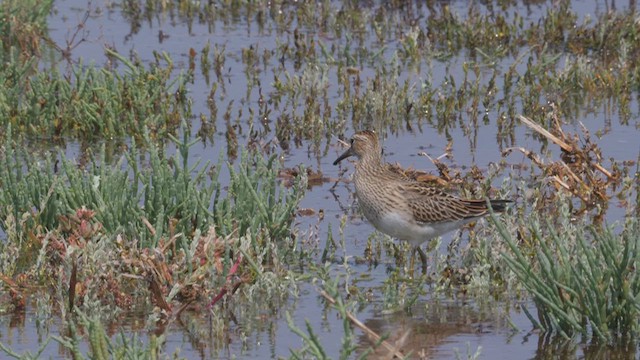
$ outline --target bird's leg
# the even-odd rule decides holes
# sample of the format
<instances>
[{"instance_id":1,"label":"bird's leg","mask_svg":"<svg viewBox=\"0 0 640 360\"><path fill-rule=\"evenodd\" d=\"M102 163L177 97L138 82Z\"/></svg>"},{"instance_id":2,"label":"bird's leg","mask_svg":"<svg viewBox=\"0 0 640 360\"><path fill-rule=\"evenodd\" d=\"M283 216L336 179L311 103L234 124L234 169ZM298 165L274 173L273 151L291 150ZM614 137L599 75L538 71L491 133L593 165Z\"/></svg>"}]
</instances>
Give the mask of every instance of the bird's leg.
<instances>
[{"instance_id":1,"label":"bird's leg","mask_svg":"<svg viewBox=\"0 0 640 360\"><path fill-rule=\"evenodd\" d=\"M421 261L422 269L422 274L425 275L427 274L427 257L425 253L420 246L415 246L412 252L409 271L410 271L410 277L413 277L413 273L415 264L415 259L416 251L420 257Z\"/></svg>"},{"instance_id":2,"label":"bird's leg","mask_svg":"<svg viewBox=\"0 0 640 360\"><path fill-rule=\"evenodd\" d=\"M414 248L411 253L409 271L408 269L408 274L410 278L413 278L414 274L415 258L415 256L416 248Z\"/></svg>"},{"instance_id":3,"label":"bird's leg","mask_svg":"<svg viewBox=\"0 0 640 360\"><path fill-rule=\"evenodd\" d=\"M427 256L420 246L418 246L417 249L417 251L421 259L422 265L422 271L423 275L426 275L427 273Z\"/></svg>"}]
</instances>

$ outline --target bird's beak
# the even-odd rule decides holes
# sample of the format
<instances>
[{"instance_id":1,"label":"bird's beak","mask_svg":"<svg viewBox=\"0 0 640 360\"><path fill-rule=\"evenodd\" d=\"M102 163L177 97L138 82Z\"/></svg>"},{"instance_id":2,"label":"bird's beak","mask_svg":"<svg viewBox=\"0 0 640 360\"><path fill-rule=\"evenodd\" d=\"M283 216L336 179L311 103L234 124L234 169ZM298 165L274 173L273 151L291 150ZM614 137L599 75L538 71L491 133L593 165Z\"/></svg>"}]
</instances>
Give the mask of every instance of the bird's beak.
<instances>
[{"instance_id":1,"label":"bird's beak","mask_svg":"<svg viewBox=\"0 0 640 360\"><path fill-rule=\"evenodd\" d=\"M347 150L334 161L333 165L337 165L340 161L344 160L344 159L354 155L352 148L351 146L348 150Z\"/></svg>"}]
</instances>

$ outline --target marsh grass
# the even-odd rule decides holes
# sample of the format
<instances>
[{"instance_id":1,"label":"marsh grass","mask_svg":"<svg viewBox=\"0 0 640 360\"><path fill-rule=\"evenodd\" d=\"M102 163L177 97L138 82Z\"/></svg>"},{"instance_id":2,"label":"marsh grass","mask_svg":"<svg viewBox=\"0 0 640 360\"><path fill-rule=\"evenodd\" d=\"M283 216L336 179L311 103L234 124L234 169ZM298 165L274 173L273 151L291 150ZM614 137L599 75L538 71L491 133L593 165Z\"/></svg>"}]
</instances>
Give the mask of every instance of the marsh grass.
<instances>
[{"instance_id":1,"label":"marsh grass","mask_svg":"<svg viewBox=\"0 0 640 360\"><path fill-rule=\"evenodd\" d=\"M404 121L409 128L417 121L440 122L439 128L454 126L457 112L467 108L472 119L482 115L481 109L495 109L505 120L513 117L517 106L534 118L544 110L545 97L559 104L567 116L576 113L575 102L599 104L610 98L620 102L621 112L629 116L630 91L638 85L634 17L628 13L605 12L576 25L577 16L566 1L559 3L537 22L525 23L516 11L495 12L494 4L468 7L467 13L458 14L445 4L419 4L364 7L356 3L274 4L219 2L198 4L130 1L121 10L133 24L164 14L178 15L189 23L199 21L213 26L220 21L227 23L254 16L261 25L259 31L267 31L266 23L274 26L279 35L277 50L251 46L242 50L242 61L245 67L247 94L257 85L267 105L260 109L261 119L276 118L276 134L282 143L313 139L318 147L328 130L340 133L346 129L344 121L331 121L332 110L351 104L356 127L368 123L368 116L397 130ZM170 60L161 69L156 62L149 71L106 49L107 56L124 64L132 78L109 72L102 79L93 67L83 71L75 69L63 77L57 75L49 80L21 76L14 84L33 84L36 95L21 99L24 107L12 116L15 131L33 132L45 130L54 134L116 136L135 133L141 122L160 133L171 133L178 124L178 113L189 117L190 110L184 100L184 79L174 83L167 76L173 66ZM283 94L260 85L261 72L272 70L277 90L284 66L274 66L276 59L293 62L295 67L290 79L323 67L323 76L335 74L344 97L336 106L327 101L327 87L307 87L305 82L291 85L284 102L292 104L278 110ZM445 60L463 51L468 52L464 68L491 67L494 73L456 82L450 75L433 82L429 70L423 74L421 67L430 68L434 59ZM14 17L30 25L19 29L33 29L32 36L14 31L18 26L5 28L6 44L37 44L47 37L42 31L45 12L31 14L14 2L6 2L5 12L25 15ZM208 84L208 69L213 68L222 87L221 70L232 60L216 43L213 59L209 61L210 44L201 49L201 68ZM409 67L424 81L419 84L397 82L397 75ZM361 78L348 76L369 69L376 74L373 84L360 89ZM385 46L373 51L370 42L387 43L387 37L399 38L398 47ZM318 29L338 39L330 46L314 34ZM93 89L112 89L103 93L121 94L119 100L102 98ZM497 64L506 59L514 63L526 64L526 68L509 66L504 72ZM19 124L34 113L47 115L37 123ZM139 94L152 93L150 104L141 103ZM58 92L78 95L63 99L50 98ZM299 25L291 35L284 31L293 21ZM414 21L417 14L429 14L425 23ZM407 20L408 28L394 28L400 19ZM565 69L559 67L564 53L568 54ZM116 119L128 125L120 128L113 126ZM298 106L305 106L304 114L295 113ZM194 77L192 64L185 79ZM242 109L252 114L255 109L242 105ZM422 92L413 91L416 85L424 87ZM140 79L153 80L147 87ZM39 111L36 102L45 106ZM65 78L76 79L65 83ZM512 131L512 126L501 126Z\"/></svg>"},{"instance_id":2,"label":"marsh grass","mask_svg":"<svg viewBox=\"0 0 640 360\"><path fill-rule=\"evenodd\" d=\"M611 226L600 227L580 223L572 223L569 219L569 213L565 205L559 215L559 222L542 221L535 217L526 225L526 233L520 242L498 220L494 222L511 251L504 256L509 267L532 296L537 309L537 318L528 313L533 325L544 331L568 338L578 334L593 341L608 343L633 341L638 334L640 313L640 279L635 270L640 259L640 241L637 218L628 218L618 233ZM523 248L523 243L530 244Z\"/></svg>"},{"instance_id":3,"label":"marsh grass","mask_svg":"<svg viewBox=\"0 0 640 360\"><path fill-rule=\"evenodd\" d=\"M42 158L16 146L10 131L1 155L0 194L2 225L6 238L2 245L0 266L9 301L14 310L24 309L30 298L47 289L49 302L37 301L39 321L46 322L48 317L59 315L71 325L77 312L90 313L105 326L135 309L156 309L149 315L161 333L180 317L190 305L202 306L215 297L232 304L241 312L259 312L270 306L277 306L297 290L287 269L293 261L305 262L307 258L306 252L297 247L295 233L291 228L297 206L307 186L302 177L291 187L285 187L277 177L279 164L275 156L267 159L255 152L243 152L238 168L228 163L231 180L226 191L216 179L221 165L189 164L189 133L185 128L183 140L173 139L177 152L169 158L159 146L150 143L144 152L133 146L119 162L108 164L104 158L104 151L82 167L60 154ZM226 318L215 333L222 334L229 324ZM72 333L67 345L74 347L79 338ZM256 303L250 300L265 295L270 301ZM189 311L182 316L190 319Z\"/></svg>"},{"instance_id":4,"label":"marsh grass","mask_svg":"<svg viewBox=\"0 0 640 360\"><path fill-rule=\"evenodd\" d=\"M156 359L171 355L177 359L183 359L176 354L165 354L163 347L164 337L151 334L145 343L136 333L131 336L120 333L112 338L108 336L104 325L99 317L92 317L80 312L75 320L68 323L68 336L49 336L41 342L40 346L35 352L27 351L23 353L17 353L1 342L0 349L5 355L15 359L25 360L40 359L53 339L61 348L66 350L71 358L78 360L87 358L96 360L117 359ZM85 355L80 348L86 345L89 350Z\"/></svg>"},{"instance_id":5,"label":"marsh grass","mask_svg":"<svg viewBox=\"0 0 640 360\"><path fill-rule=\"evenodd\" d=\"M53 1L4 1L0 7L0 16L3 20L0 26L0 40L2 48L2 68L0 72L0 126L6 129L10 124L16 133L47 138L72 137L84 139L105 138L132 136L138 140L142 140L142 129L147 128L154 137L164 138L169 133L174 133L180 124L181 118L191 116L190 104L187 100L185 84L189 77L174 74L173 62L167 54L156 54L153 63L147 68L139 62L129 60L112 50L105 47L105 54L111 61L113 66L120 64L124 66L124 71L84 63L80 60L71 63L64 74L58 67L45 61L45 52L59 53L51 57L69 58L75 44L67 44L65 51L48 37L46 21ZM85 24L80 23L78 29L83 28Z\"/></svg>"},{"instance_id":6,"label":"marsh grass","mask_svg":"<svg viewBox=\"0 0 640 360\"><path fill-rule=\"evenodd\" d=\"M23 1L17 0L7 0L0 3L0 18L4 20L0 24L0 39L2 50L0 57L4 66L11 64L21 65L28 64L34 64L31 60L33 56L41 54L41 47L45 39L47 32L47 18L51 9L53 1L49 0L44 1L32 0Z\"/></svg>"},{"instance_id":7,"label":"marsh grass","mask_svg":"<svg viewBox=\"0 0 640 360\"><path fill-rule=\"evenodd\" d=\"M56 336L50 337L69 352L74 359L84 359L85 357L78 344L87 343L89 350L86 357L90 359L100 360L113 359L156 359L162 355L167 356L171 354L164 354L163 343L165 340L163 336L158 337L154 334L150 334L148 341L144 341L136 334L127 337L124 333L120 333L113 339L107 335L107 332L100 318L79 313L76 320L69 323L69 335L64 337ZM176 354L172 354L175 358L179 358Z\"/></svg>"},{"instance_id":8,"label":"marsh grass","mask_svg":"<svg viewBox=\"0 0 640 360\"><path fill-rule=\"evenodd\" d=\"M514 6L497 11L495 3L475 4L459 14L448 4L423 4L419 2L367 6L357 3L264 3L219 1L210 3L128 1L122 6L122 13L132 24L132 34L148 19L177 16L190 27L197 21L214 29L219 22L228 25L255 18L260 35L276 34L276 48L268 48L256 43L242 49L240 56L230 53L223 44L207 44L201 49L190 49L189 68L184 76L174 74L172 60L158 53L149 69L106 48L106 56L125 66L124 73L91 65L86 70L77 65L66 75L49 70L50 79L24 72L23 63L7 63L6 82L8 104L22 104L15 109L6 105L3 118L12 123L15 131L36 134L112 137L131 135L139 139L144 125L160 138L175 133L180 117L191 118L190 102L186 98L186 83L197 80L195 74L195 61L199 59L205 83L210 84L209 68L218 76L207 101L212 114L199 116L203 121L202 135L211 134L216 130L217 104L228 96L223 69L241 66L245 75L245 101L227 102L227 113L250 114L245 120L251 128L258 119L268 133L274 131L283 149L288 150L292 143L297 147L311 139L317 157L325 153L332 134L342 135L349 127L348 118L356 128L421 129L425 121L443 133L458 125L468 134L482 122L490 122L489 112L494 112L503 139L514 136L514 117L519 111L542 123L550 101L559 105L562 117L575 119L582 108L596 109L612 99L626 123L630 119L632 91L638 88L637 34L633 12L605 11L580 23L568 0L557 3L536 21L526 22ZM21 21L31 24L23 29L35 29L30 35L6 29L7 44L36 44L46 39L43 14L24 14ZM434 63L440 63L464 53L462 78L453 75L457 67L447 67L443 76L434 73ZM237 148L240 114L232 135L228 128L230 147ZM17 2L7 2L6 12L17 11ZM257 100L259 109L252 106Z\"/></svg>"},{"instance_id":9,"label":"marsh grass","mask_svg":"<svg viewBox=\"0 0 640 360\"><path fill-rule=\"evenodd\" d=\"M190 107L186 100L185 77L173 75L173 64L167 54L156 57L157 62L148 69L140 64L135 64L113 51L106 50L107 54L123 64L126 69L122 72L83 64L73 65L69 74L63 74L54 68L46 72L39 72L32 75L17 64L10 63L0 74L7 86L3 86L2 94L3 104L17 104L17 106L0 106L1 123L4 128L11 124L14 132L53 138L67 136L88 139L96 137L108 138L130 136L142 140L142 129L148 128L153 137L165 138L167 134L175 132L180 124L181 118L190 116Z\"/></svg>"},{"instance_id":10,"label":"marsh grass","mask_svg":"<svg viewBox=\"0 0 640 360\"><path fill-rule=\"evenodd\" d=\"M69 320L76 309L97 315L101 324L132 307L155 305L157 310L147 319L150 328L167 321L181 304L200 304L225 290L221 303L251 318L264 306L275 315L290 293L296 294L298 283L312 276L291 271L309 259L313 248L300 247L291 221L305 186L286 189L277 179L278 158L241 150L244 138L275 137L283 152L308 146L317 157L326 155L335 138L354 128L375 128L380 132L422 131L428 126L447 136L456 127L471 138L471 152L478 146L474 137L479 127L496 122L499 144L512 147L516 140L516 114L524 113L544 126L552 102L567 124L611 105L623 125L633 118L632 105L639 86L637 12L608 10L580 23L570 1L547 2L538 19L529 21L519 14L525 3L477 2L458 13L450 2L366 2L144 1L133 0L108 10L121 11L135 35L146 23L185 23L191 36L194 23L205 24L212 33L246 27L252 36L275 38L273 47L260 43L232 46L208 43L203 49L188 49L188 70L179 76L169 55L155 53L149 64L105 49L109 66L87 65L51 42L46 32L51 3L4 1L0 7L4 21L0 26L4 65L0 72L0 123L5 135L0 172L0 214L7 239L0 252L0 264L9 299L7 308L23 309L33 280L53 291L38 299L37 312L43 321L58 313ZM329 236L322 259L345 267L347 300L332 308L343 315L355 297L365 307L365 293L380 290L387 311L407 311L426 300L425 287L435 296L456 296L455 292L500 298L505 292L531 288L548 297L538 301L541 328L566 335L585 332L576 314L589 302L614 312L632 311L624 299L614 304L597 302L617 292L604 285L608 276L623 285L634 277L619 267L616 275L595 265L625 265L611 250L633 252L603 239L606 233L596 228L579 240L551 236L544 224L512 236L526 235L511 254L492 226L487 230L471 227L444 252L434 255L434 278L414 282L403 273L409 250L373 240L365 256L372 266L393 258L386 283L368 290L349 280L356 270L347 267L349 256ZM89 144L98 139L133 139L131 147L115 165L102 148L78 163L60 154L40 157L20 147L23 134L49 139L78 138ZM226 133L228 163L190 165L188 158L192 139L186 130L181 139L170 139L178 155L169 157L161 146L151 145L177 133L183 118L189 130L194 119L191 103L207 102L199 134L212 140L220 129ZM634 327L616 316L592 311L586 321L590 338ZM305 343L298 356L326 355L316 329L295 329ZM231 319L224 310L212 315L213 335L222 344ZM41 60L42 53L52 49L70 60L66 73ZM524 229L518 221L529 218L520 205L503 221L508 229ZM573 293L573 287L590 280L603 288L592 298ZM345 321L345 338L341 355L354 357L353 332ZM188 84L200 81L211 87L205 100L189 93ZM220 184L217 175L225 165L230 174L231 184ZM512 273L500 254L509 252L512 266L520 275ZM195 328L198 319L185 311L182 318ZM568 285L542 271L566 274ZM535 189L543 177L533 173L529 183ZM537 201L546 194L536 189L528 200ZM565 249L569 258L556 258L555 249ZM85 339L74 335L69 350ZM544 213L555 217L555 208L543 208ZM230 272L241 257L239 273ZM195 74L198 59L203 80ZM254 300L272 298L272 305ZM235 97L238 84L244 96Z\"/></svg>"},{"instance_id":11,"label":"marsh grass","mask_svg":"<svg viewBox=\"0 0 640 360\"><path fill-rule=\"evenodd\" d=\"M244 153L238 171L228 164L232 182L225 193L217 180L217 170L208 163L189 165L189 148L195 143L189 140L189 131L184 131L182 140L173 138L178 153L169 159L160 148L153 145L145 153L134 146L114 165L107 164L104 149L83 168L60 154L58 160L52 157L40 158L14 145L11 129L7 135L0 173L3 188L0 197L3 208L4 230L9 236L9 241L19 243L25 239L25 231L50 230L60 226L60 216L70 214L83 207L96 212L95 218L107 234L120 234L135 238L139 247L156 246L159 239L178 234L190 235L196 230L204 231L214 222L220 234L227 235L235 232L241 236L250 231L256 236L266 235L274 239L289 237L289 229L297 204L303 193L303 187L297 183L292 190L282 189L277 177L279 164L274 156L267 159L255 153ZM179 247L189 246L182 243L178 240ZM255 216L246 217L255 210Z\"/></svg>"},{"instance_id":12,"label":"marsh grass","mask_svg":"<svg viewBox=\"0 0 640 360\"><path fill-rule=\"evenodd\" d=\"M285 64L274 68L274 92L262 84L259 92L265 101L261 112L275 119L275 132L286 150L292 142L299 148L304 140L311 140L319 150L327 133L341 134L350 126L356 128L375 128L394 132L404 128L411 130L421 129L424 122L445 133L456 127L462 128L465 134L473 134L481 124L496 121L503 143L514 137L515 126L514 117L519 112L530 114L537 122L544 123L549 103L557 104L563 117L572 121L583 115L581 108L593 112L611 100L615 102L624 123L629 121L632 90L638 88L636 52L635 29L632 23L633 15L607 12L576 25L577 16L566 0L542 15L540 21L527 23L516 11L508 13L496 12L491 3L484 9L470 5L468 13L454 14L449 6L440 4L424 7L414 2L405 8L384 7L359 8L357 4L345 4L340 10L347 14L360 10L350 23L340 16L330 17L328 32L333 31L340 40L329 45L319 38L314 42L313 35L324 13L309 11L313 6L299 5L297 13L289 15L297 18L301 27L309 28L311 33L279 38L276 55L264 60L264 69L277 58L294 63L291 74ZM465 53L463 66L445 67L444 75L434 73L434 64ZM414 12L426 14L427 22L407 21L407 26L396 32L389 31L392 20L413 18ZM337 83L309 88L308 81L288 81L297 78L322 79L328 77L337 79ZM383 46L373 52L371 45L385 36L395 36L399 46ZM325 100L332 92L340 95L336 103ZM302 47L306 61L300 67L298 54ZM601 56L593 49L606 49L608 56ZM297 106L305 106L304 115L296 110ZM331 121L330 114L336 113L339 121ZM461 67L464 76L455 75ZM329 13L338 10L329 5ZM310 78L320 68L322 73ZM565 39L576 39L570 45ZM494 121L491 113L498 114ZM255 80L248 80L251 87ZM255 52L252 46L247 52Z\"/></svg>"},{"instance_id":13,"label":"marsh grass","mask_svg":"<svg viewBox=\"0 0 640 360\"><path fill-rule=\"evenodd\" d=\"M42 158L16 146L10 135L3 147L0 200L5 235L0 265L9 301L14 310L22 310L35 295L39 324L45 324L51 316L61 316L69 330L65 336L52 337L75 358L84 358L80 344L89 343L90 358L110 358L128 354L134 358L146 358L161 351L161 338L144 345L137 340L114 339L103 329L133 310L154 308L147 321L162 335L171 323L190 324L190 328L200 328L202 319L184 310L191 306L202 306L213 298L226 293L222 300L237 313L255 314L280 308L290 294L296 294L295 276L287 269L293 261L306 262L305 250L298 249L291 224L306 185L302 177L291 187L285 187L277 177L279 166L276 156L267 159L255 152L243 152L238 168L228 164L231 180L225 191L216 179L221 165L189 164L189 134L185 128L183 141L173 138L177 150L174 156L168 158L160 146L149 144L144 152L134 146L115 164L106 163L103 152L82 167L61 155ZM231 321L224 311L210 333L193 332L194 339L216 335L221 345ZM4 353L19 358L38 358L37 353L18 354L3 346ZM37 295L41 290L47 291L47 297ZM270 300L255 303L255 297ZM256 331L251 325L245 331ZM83 313L92 314L88 319Z\"/></svg>"}]
</instances>

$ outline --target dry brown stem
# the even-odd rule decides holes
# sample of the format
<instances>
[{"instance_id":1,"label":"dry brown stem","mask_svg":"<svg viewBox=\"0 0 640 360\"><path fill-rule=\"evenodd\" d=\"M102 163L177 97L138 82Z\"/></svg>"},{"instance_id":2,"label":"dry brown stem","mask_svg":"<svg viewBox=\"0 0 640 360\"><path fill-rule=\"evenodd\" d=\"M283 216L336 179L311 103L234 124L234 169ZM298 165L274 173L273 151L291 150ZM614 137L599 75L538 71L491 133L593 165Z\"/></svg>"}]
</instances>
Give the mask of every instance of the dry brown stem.
<instances>
[{"instance_id":1,"label":"dry brown stem","mask_svg":"<svg viewBox=\"0 0 640 360\"><path fill-rule=\"evenodd\" d=\"M384 340L381 340L381 336L372 330L359 320L351 313L347 311L346 314L347 318L357 327L364 331L370 341L375 344L379 343L386 349L394 356L401 359L406 356L396 347ZM320 291L320 294L328 301L333 305L336 305L336 300L324 291Z\"/></svg>"}]
</instances>

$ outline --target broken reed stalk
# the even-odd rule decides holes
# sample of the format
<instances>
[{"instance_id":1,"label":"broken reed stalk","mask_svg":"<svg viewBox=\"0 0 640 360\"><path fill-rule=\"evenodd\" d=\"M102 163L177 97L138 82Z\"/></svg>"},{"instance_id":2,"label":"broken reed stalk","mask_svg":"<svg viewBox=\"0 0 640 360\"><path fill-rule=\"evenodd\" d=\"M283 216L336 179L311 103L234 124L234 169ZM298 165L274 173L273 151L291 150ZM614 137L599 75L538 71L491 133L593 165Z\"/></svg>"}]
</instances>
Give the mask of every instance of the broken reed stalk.
<instances>
[{"instance_id":1,"label":"broken reed stalk","mask_svg":"<svg viewBox=\"0 0 640 360\"><path fill-rule=\"evenodd\" d=\"M565 151L569 153L574 153L579 151L569 144L558 137L550 133L548 130L544 129L541 125L537 124L530 119L522 115L517 115L518 119L530 128L548 139L559 146ZM592 166L603 174L609 179L615 179L614 175L600 164L595 162L590 162L591 167ZM564 135L559 125L557 128L561 133L563 135Z\"/></svg>"},{"instance_id":2,"label":"broken reed stalk","mask_svg":"<svg viewBox=\"0 0 640 360\"><path fill-rule=\"evenodd\" d=\"M405 358L405 356L402 352L392 345L385 340L381 340L381 336L372 330L359 320L351 313L348 311L346 311L346 317L357 327L364 331L368 338L372 340L375 343L379 343L386 349L395 356L401 359ZM336 305L336 300L327 293L327 292L323 290L319 292L323 297L333 305Z\"/></svg>"},{"instance_id":3,"label":"broken reed stalk","mask_svg":"<svg viewBox=\"0 0 640 360\"><path fill-rule=\"evenodd\" d=\"M517 115L518 119L526 125L533 130L537 132L558 145L564 150L568 152L572 152L574 151L573 147L568 144L548 131L538 124L537 124L530 119L522 115Z\"/></svg>"}]
</instances>

